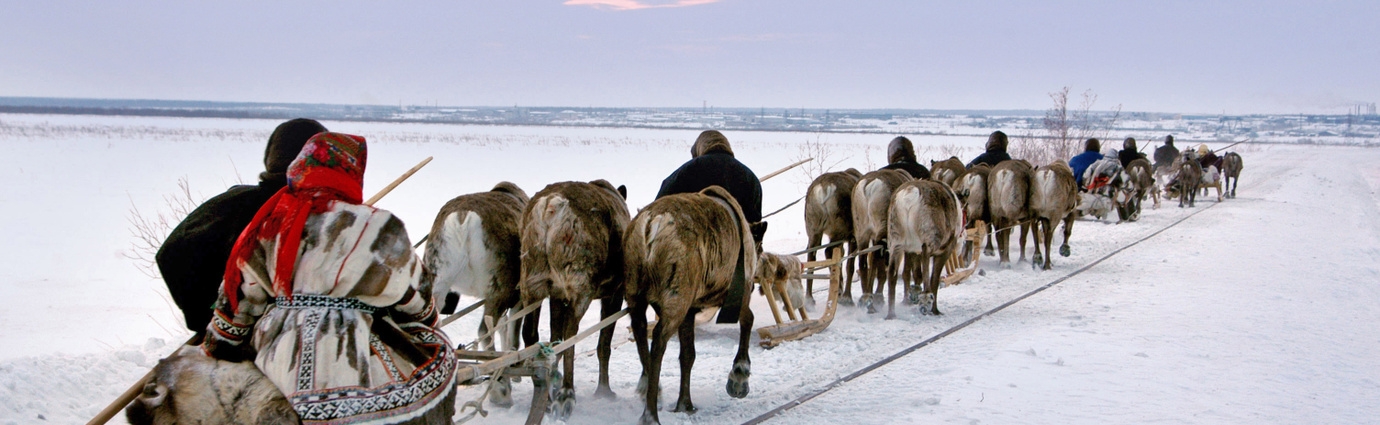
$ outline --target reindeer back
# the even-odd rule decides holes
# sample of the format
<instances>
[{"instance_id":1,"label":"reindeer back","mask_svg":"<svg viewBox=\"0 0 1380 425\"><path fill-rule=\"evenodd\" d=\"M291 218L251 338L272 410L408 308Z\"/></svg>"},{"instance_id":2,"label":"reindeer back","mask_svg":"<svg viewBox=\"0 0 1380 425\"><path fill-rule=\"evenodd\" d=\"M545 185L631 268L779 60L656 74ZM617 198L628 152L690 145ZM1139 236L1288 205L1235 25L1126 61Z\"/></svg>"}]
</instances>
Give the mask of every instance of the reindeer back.
<instances>
[{"instance_id":1,"label":"reindeer back","mask_svg":"<svg viewBox=\"0 0 1380 425\"><path fill-rule=\"evenodd\" d=\"M988 206L992 217L1016 220L1023 220L1029 216L1029 196L1033 169L1026 162L1017 160L1010 160L999 163L993 168L989 175L988 186Z\"/></svg>"},{"instance_id":2,"label":"reindeer back","mask_svg":"<svg viewBox=\"0 0 1380 425\"><path fill-rule=\"evenodd\" d=\"M887 217L892 194L897 187L912 179L909 175L902 171L894 170L877 170L863 176L853 190L852 205L855 238L860 242L875 242L885 238L887 230Z\"/></svg>"},{"instance_id":3,"label":"reindeer back","mask_svg":"<svg viewBox=\"0 0 1380 425\"><path fill-rule=\"evenodd\" d=\"M832 240L852 239L853 235L852 192L860 177L846 172L824 173L812 182L806 192L805 219L807 233L811 235L828 235Z\"/></svg>"}]
</instances>

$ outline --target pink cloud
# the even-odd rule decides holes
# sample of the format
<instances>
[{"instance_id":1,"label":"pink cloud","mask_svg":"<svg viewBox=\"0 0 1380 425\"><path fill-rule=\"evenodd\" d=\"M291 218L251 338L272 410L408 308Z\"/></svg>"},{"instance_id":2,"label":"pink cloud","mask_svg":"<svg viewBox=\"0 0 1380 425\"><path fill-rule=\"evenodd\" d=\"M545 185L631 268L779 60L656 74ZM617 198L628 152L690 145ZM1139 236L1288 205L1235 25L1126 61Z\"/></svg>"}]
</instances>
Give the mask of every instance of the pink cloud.
<instances>
[{"instance_id":1,"label":"pink cloud","mask_svg":"<svg viewBox=\"0 0 1380 425\"><path fill-rule=\"evenodd\" d=\"M721 0L676 0L669 2L658 2L654 0L649 1L645 0L567 0L562 4L570 6L588 6L601 9L605 8L615 10L634 10L654 8L671 8L695 6L714 3Z\"/></svg>"}]
</instances>

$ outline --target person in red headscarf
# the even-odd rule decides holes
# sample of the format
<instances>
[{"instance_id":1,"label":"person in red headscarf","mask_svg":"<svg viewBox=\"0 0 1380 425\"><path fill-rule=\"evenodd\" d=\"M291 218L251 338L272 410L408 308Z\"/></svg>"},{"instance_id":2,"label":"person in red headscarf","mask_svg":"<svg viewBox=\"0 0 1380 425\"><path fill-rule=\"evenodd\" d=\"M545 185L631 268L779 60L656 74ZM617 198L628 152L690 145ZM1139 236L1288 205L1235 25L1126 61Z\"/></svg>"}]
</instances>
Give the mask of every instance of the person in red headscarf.
<instances>
[{"instance_id":1,"label":"person in red headscarf","mask_svg":"<svg viewBox=\"0 0 1380 425\"><path fill-rule=\"evenodd\" d=\"M391 213L362 204L362 183L367 151L364 137L328 132L313 136L287 170L287 185L266 202L235 243L203 347L212 357L234 361L252 359L261 371L282 391L305 424L391 423L449 424L454 413L455 358L445 334L434 328L438 316L429 291L418 286L421 270L402 222Z\"/></svg>"}]
</instances>

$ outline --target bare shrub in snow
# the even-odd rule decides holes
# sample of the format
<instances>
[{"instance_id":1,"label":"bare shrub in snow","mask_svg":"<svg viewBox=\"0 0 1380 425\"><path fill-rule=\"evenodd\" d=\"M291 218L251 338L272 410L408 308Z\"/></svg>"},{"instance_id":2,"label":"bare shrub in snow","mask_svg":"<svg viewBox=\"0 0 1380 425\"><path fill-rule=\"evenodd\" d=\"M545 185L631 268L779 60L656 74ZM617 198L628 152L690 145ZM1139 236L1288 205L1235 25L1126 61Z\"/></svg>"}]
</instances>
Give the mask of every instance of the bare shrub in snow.
<instances>
[{"instance_id":1,"label":"bare shrub in snow","mask_svg":"<svg viewBox=\"0 0 1380 425\"><path fill-rule=\"evenodd\" d=\"M125 257L135 261L135 266L142 272L152 278L161 278L155 259L156 254L171 230L205 200L192 195L186 176L178 179L178 191L170 195L164 195L164 207L147 215L131 202L127 220L129 224L129 230L134 239L130 250L123 253Z\"/></svg>"}]
</instances>

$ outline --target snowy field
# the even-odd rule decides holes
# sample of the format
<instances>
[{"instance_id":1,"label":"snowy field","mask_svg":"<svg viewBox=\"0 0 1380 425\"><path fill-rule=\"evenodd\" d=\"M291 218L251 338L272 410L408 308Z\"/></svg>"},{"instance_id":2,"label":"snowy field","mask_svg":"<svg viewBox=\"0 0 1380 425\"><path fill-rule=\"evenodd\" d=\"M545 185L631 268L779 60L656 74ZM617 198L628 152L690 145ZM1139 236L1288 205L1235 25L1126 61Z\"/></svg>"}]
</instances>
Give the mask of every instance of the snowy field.
<instances>
[{"instance_id":1,"label":"snowy field","mask_svg":"<svg viewBox=\"0 0 1380 425\"><path fill-rule=\"evenodd\" d=\"M1040 273L1024 262L1006 270L985 256L985 274L939 292L942 317L922 316L907 308L895 321L843 307L828 331L769 350L753 347L752 393L745 399L731 399L722 390L736 346L737 325L700 326L692 394L698 414L670 413L680 372L671 346L663 370L663 422L740 424L1138 242L1078 275L782 414L774 423L1369 423L1380 413L1380 234L1380 152L1373 149L1277 146L1238 146L1246 165L1237 199L1221 202L1203 196L1195 209L1147 209L1141 221L1127 224L1082 220L1075 223L1071 258L1055 257L1054 270ZM231 184L256 181L267 136L278 121L0 114L0 155L6 264L0 276L0 424L84 423L189 336L161 281L141 272L129 219L165 213L183 178L197 200L213 196ZM436 160L377 204L403 217L414 240L425 234L439 206L456 195L488 190L499 180L513 181L531 194L550 182L603 178L628 187L630 210L649 204L662 178L687 158L697 131L324 122L329 129L366 136L371 148L365 193L370 195L427 155ZM888 137L872 135L728 132L738 158L762 175L805 155L807 142L826 145L834 168L881 166ZM596 367L593 338L577 347L576 408L571 424L635 423L642 407L633 390L640 369L631 343L614 350L612 381L617 400L594 400ZM770 219L766 250L789 253L804 247L803 212L798 205ZM970 137L913 137L922 160L977 155L984 140ZM764 213L801 197L809 179L801 170L764 182ZM532 388L525 382L515 386L516 408L491 410L476 423L521 423ZM474 339L477 318L467 317L445 329L456 342ZM772 323L761 300L754 303L758 328ZM461 388L461 402L478 397L478 389Z\"/></svg>"}]
</instances>

